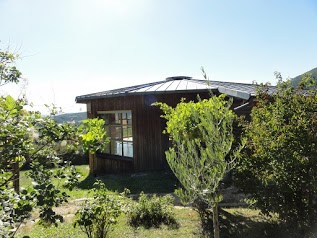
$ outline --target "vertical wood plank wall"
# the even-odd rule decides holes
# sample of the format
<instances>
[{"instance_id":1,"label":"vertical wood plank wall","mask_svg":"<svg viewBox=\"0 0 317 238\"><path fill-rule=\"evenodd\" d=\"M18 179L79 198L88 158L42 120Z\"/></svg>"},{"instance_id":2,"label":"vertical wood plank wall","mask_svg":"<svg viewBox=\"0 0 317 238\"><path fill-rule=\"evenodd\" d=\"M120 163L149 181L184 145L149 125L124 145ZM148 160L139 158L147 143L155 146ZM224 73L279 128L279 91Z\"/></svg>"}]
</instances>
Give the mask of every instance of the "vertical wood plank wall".
<instances>
[{"instance_id":1,"label":"vertical wood plank wall","mask_svg":"<svg viewBox=\"0 0 317 238\"><path fill-rule=\"evenodd\" d=\"M90 156L90 168L92 173L96 174L107 173L130 172L135 172L164 169L168 166L165 157L165 152L168 148L169 143L167 135L162 134L162 132L165 128L165 121L159 116L163 113L159 108L150 105L155 102L164 102L171 106L175 106L180 102L181 98L185 98L188 100L197 100L197 93L175 93L171 94L157 94L145 95L123 96L108 98L91 100L91 111L88 115L89 118L97 117L97 111L131 110L132 114L133 142L133 160L122 160L111 158L104 156L96 158L95 156ZM202 99L210 97L209 93L200 93L199 94ZM241 104L241 100L234 103L235 106Z\"/></svg>"}]
</instances>

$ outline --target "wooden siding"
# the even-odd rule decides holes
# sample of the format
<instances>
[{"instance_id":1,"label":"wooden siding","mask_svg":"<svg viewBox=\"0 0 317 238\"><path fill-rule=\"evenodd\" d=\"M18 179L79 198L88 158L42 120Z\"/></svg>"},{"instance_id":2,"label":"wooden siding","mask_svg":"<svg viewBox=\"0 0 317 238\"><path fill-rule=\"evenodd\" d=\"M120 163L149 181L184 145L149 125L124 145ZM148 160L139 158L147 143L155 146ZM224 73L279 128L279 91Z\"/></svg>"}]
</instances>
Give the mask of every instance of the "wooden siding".
<instances>
[{"instance_id":1,"label":"wooden siding","mask_svg":"<svg viewBox=\"0 0 317 238\"><path fill-rule=\"evenodd\" d=\"M197 100L197 94L191 93L176 93L172 94L160 94L146 95L124 96L109 98L91 100L91 113L87 113L89 118L97 117L97 111L131 110L132 114L133 146L133 160L123 160L117 159L113 156L90 156L90 168L92 173L107 173L130 172L135 172L164 169L168 166L165 157L165 152L168 148L169 142L167 135L162 134L162 132L165 128L165 120L160 117L162 111L157 107L150 105L155 102L164 102L171 106L175 106L180 102L181 98L185 98L188 100ZM209 93L199 93L202 99L210 97ZM234 107L243 103L241 100L234 102Z\"/></svg>"}]
</instances>

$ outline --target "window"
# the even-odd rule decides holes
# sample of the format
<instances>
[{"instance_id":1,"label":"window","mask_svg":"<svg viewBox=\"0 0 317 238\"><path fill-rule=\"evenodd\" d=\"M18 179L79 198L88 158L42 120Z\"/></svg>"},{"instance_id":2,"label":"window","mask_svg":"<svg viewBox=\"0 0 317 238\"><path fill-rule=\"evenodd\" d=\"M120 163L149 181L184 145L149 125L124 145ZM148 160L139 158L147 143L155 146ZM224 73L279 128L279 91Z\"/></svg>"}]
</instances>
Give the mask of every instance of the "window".
<instances>
[{"instance_id":1,"label":"window","mask_svg":"<svg viewBox=\"0 0 317 238\"><path fill-rule=\"evenodd\" d=\"M98 112L98 116L105 121L105 129L108 137L110 137L110 143L108 143L107 147L104 153L133 158L133 147L132 124L132 115L131 111L111 111L109 112Z\"/></svg>"}]
</instances>

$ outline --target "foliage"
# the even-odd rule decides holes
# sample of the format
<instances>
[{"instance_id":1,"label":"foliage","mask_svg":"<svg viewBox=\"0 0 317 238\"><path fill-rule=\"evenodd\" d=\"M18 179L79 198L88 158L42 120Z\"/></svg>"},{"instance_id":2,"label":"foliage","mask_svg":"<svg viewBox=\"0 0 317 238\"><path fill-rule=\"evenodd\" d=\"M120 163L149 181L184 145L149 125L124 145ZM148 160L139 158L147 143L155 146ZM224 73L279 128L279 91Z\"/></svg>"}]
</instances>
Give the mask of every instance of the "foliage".
<instances>
[{"instance_id":1,"label":"foliage","mask_svg":"<svg viewBox=\"0 0 317 238\"><path fill-rule=\"evenodd\" d=\"M25 218L29 216L34 207L39 207L41 222L48 224L57 224L57 220L62 220L62 217L56 214L53 210L53 206L58 206L67 200L67 195L59 189L60 184L56 185L52 183L52 178L63 179L68 187L72 187L77 181L78 177L68 161L62 159L62 155L67 152L77 149L80 145L85 144L85 148L95 152L100 146L97 143L103 143L107 140L106 136L97 125L102 125L102 122L95 122L84 127L79 130L76 126L70 123L57 124L50 116L44 117L38 112L25 111L26 100L22 98L16 100L10 96L0 96L0 212L0 222L1 226L0 233L1 237L13 236L19 226ZM11 65L16 58L16 55L6 52L0 52L0 67L1 85L12 82L16 83L19 81L21 74L15 67ZM21 168L29 163L31 170L29 174L32 180L33 188L20 191L19 184L19 175ZM84 135L92 132L97 133L98 142L95 141L89 142ZM51 110L52 114L56 113L56 109L54 106Z\"/></svg>"},{"instance_id":2,"label":"foliage","mask_svg":"<svg viewBox=\"0 0 317 238\"><path fill-rule=\"evenodd\" d=\"M57 221L63 221L63 217L55 213L52 208L60 205L64 202L67 202L68 195L64 192L63 192L56 186L52 182L52 177L57 176L54 170L47 169L40 163L34 161L31 165L31 169L30 176L33 180L32 184L34 189L31 194L36 201L35 205L39 208L40 212L40 223L47 225L53 224L57 225ZM57 170L58 172L61 170Z\"/></svg>"},{"instance_id":3,"label":"foliage","mask_svg":"<svg viewBox=\"0 0 317 238\"><path fill-rule=\"evenodd\" d=\"M234 165L234 159L226 158L230 151L234 140L233 131L233 123L235 116L231 110L232 100L226 101L224 95L218 96L213 96L208 100L202 100L199 98L197 103L191 102L186 103L183 99L175 108L173 108L163 103L156 103L163 111L165 115L163 116L167 121L166 132L170 134L173 144L166 153L166 157L171 169L183 187L175 191L183 203L191 202L198 199L205 202L214 209L214 215L217 215L217 204L222 199L219 189L219 185L224 176Z\"/></svg>"},{"instance_id":4,"label":"foliage","mask_svg":"<svg viewBox=\"0 0 317 238\"><path fill-rule=\"evenodd\" d=\"M106 188L104 184L99 179L94 185L94 199L86 201L84 206L76 213L76 220L74 224L74 228L78 225L88 238L103 238L108 237L110 230L111 232L112 225L116 224L117 220L120 215L122 211L123 201L123 194L116 194L118 193L111 194Z\"/></svg>"},{"instance_id":5,"label":"foliage","mask_svg":"<svg viewBox=\"0 0 317 238\"><path fill-rule=\"evenodd\" d=\"M96 118L92 119L87 119L82 121L82 125L79 126L79 131L81 134L81 138L83 146L86 151L91 151L89 152L94 153L97 151L102 151L106 148L105 145L109 142L109 138L107 136L106 138L106 133L104 129L104 121L100 119Z\"/></svg>"},{"instance_id":6,"label":"foliage","mask_svg":"<svg viewBox=\"0 0 317 238\"><path fill-rule=\"evenodd\" d=\"M14 64L15 62L19 57L17 54L11 53L11 52L7 50L8 51L0 51L0 86L2 86L8 83L18 83L20 79L22 74L21 73L16 67Z\"/></svg>"},{"instance_id":7,"label":"foliage","mask_svg":"<svg viewBox=\"0 0 317 238\"><path fill-rule=\"evenodd\" d=\"M135 227L142 226L148 228L153 227L158 227L162 224L173 226L177 225L173 210L174 209L173 204L174 198L170 195L168 195L161 197L156 196L155 194L151 197L149 197L142 192L141 192L137 203L132 203L127 212L128 216L128 220L129 224Z\"/></svg>"},{"instance_id":8,"label":"foliage","mask_svg":"<svg viewBox=\"0 0 317 238\"><path fill-rule=\"evenodd\" d=\"M22 222L26 218L28 218L31 210L34 203L32 201L32 197L28 191L24 190L21 191L21 195L16 194L13 189L0 189L0 237L9 237L9 235L14 234L13 230L14 226L17 222Z\"/></svg>"},{"instance_id":9,"label":"foliage","mask_svg":"<svg viewBox=\"0 0 317 238\"><path fill-rule=\"evenodd\" d=\"M317 165L316 161L317 155L317 94L316 90L307 91L303 89L312 85L313 81L309 75L306 74L298 88L293 88L290 81L282 82L281 76L277 74L279 81L276 91L273 95L269 95L265 87L261 87L257 96L258 101L251 114L251 122L245 125L245 132L247 139L247 146L243 153L237 172L237 183L244 192L249 195L249 199L253 201L255 206L259 208L265 214L277 213L281 219L288 222L295 223L301 227L309 226L316 220L317 208Z\"/></svg>"}]
</instances>

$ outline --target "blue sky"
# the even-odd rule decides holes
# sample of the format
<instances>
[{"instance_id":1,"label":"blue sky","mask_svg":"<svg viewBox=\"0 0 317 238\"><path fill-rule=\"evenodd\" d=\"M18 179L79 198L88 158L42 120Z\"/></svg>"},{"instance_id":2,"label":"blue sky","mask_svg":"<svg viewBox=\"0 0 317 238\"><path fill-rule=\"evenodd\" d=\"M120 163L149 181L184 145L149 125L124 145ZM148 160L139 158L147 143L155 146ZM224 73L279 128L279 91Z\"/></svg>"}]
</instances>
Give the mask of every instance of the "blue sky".
<instances>
[{"instance_id":1,"label":"blue sky","mask_svg":"<svg viewBox=\"0 0 317 238\"><path fill-rule=\"evenodd\" d=\"M203 66L212 80L243 82L276 82L273 73L278 70L285 77L294 77L317 66L317 0L311 0L191 0L45 0L0 0L0 50L10 46L11 50L19 53L22 59L17 63L28 83L25 90L28 99L36 105L38 110L44 110L42 105L52 103L62 107L65 112L85 110L85 105L75 105L75 97L79 95L161 80L169 76L182 75L203 78L199 67ZM17 95L22 89L21 85L0 88L1 92Z\"/></svg>"}]
</instances>

